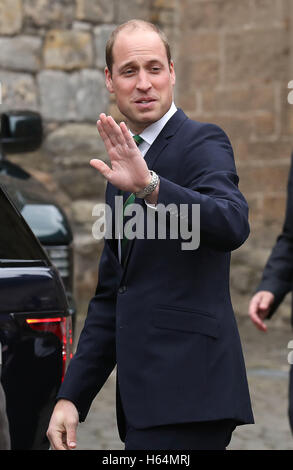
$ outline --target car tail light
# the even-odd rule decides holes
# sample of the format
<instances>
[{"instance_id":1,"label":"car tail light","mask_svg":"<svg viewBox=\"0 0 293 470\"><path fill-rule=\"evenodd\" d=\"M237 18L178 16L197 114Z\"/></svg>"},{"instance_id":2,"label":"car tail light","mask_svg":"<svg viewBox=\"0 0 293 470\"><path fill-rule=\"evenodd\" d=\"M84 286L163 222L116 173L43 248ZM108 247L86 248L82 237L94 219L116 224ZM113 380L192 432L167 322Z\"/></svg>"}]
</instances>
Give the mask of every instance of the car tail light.
<instances>
[{"instance_id":1,"label":"car tail light","mask_svg":"<svg viewBox=\"0 0 293 470\"><path fill-rule=\"evenodd\" d=\"M62 344L62 381L63 381L67 366L69 362L73 355L72 350L72 326L71 317L69 316L67 317L41 318L32 318L26 319L26 323L34 330L39 331L46 333L53 333L58 337Z\"/></svg>"}]
</instances>

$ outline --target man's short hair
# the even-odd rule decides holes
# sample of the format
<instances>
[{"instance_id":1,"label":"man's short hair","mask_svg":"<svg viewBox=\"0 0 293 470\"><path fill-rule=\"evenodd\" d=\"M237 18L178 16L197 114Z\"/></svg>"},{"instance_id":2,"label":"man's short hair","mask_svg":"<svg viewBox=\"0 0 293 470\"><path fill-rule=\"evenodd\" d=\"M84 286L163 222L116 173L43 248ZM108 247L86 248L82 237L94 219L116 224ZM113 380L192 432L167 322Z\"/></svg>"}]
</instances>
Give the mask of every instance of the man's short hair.
<instances>
[{"instance_id":1,"label":"man's short hair","mask_svg":"<svg viewBox=\"0 0 293 470\"><path fill-rule=\"evenodd\" d=\"M113 49L115 41L118 35L122 30L127 29L133 30L138 29L150 30L157 33L161 39L165 47L168 63L170 67L171 61L171 52L169 43L167 38L164 32L158 27L152 23L142 20L133 19L122 24L115 28L111 34L107 42L106 47L106 64L111 75L112 74L113 60Z\"/></svg>"}]
</instances>

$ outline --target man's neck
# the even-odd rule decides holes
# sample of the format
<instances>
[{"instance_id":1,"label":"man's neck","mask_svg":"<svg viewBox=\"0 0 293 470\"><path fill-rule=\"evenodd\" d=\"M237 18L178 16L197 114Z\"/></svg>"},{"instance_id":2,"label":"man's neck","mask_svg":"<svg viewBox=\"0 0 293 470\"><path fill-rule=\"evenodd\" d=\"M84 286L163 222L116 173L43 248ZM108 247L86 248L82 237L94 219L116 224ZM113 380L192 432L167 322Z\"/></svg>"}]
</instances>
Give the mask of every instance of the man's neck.
<instances>
[{"instance_id":1,"label":"man's neck","mask_svg":"<svg viewBox=\"0 0 293 470\"><path fill-rule=\"evenodd\" d=\"M153 145L152 144L157 137L165 126L169 120L177 110L177 109L174 103L173 102L170 108L164 115L163 117L156 122L147 127L140 135L149 145Z\"/></svg>"},{"instance_id":2,"label":"man's neck","mask_svg":"<svg viewBox=\"0 0 293 470\"><path fill-rule=\"evenodd\" d=\"M130 131L133 135L141 134L152 127L160 126L161 122L162 124L162 128L170 118L176 111L177 109L173 101L171 105L168 110L159 120L149 124L140 128L134 128L131 127L131 123L129 123L129 127Z\"/></svg>"}]
</instances>

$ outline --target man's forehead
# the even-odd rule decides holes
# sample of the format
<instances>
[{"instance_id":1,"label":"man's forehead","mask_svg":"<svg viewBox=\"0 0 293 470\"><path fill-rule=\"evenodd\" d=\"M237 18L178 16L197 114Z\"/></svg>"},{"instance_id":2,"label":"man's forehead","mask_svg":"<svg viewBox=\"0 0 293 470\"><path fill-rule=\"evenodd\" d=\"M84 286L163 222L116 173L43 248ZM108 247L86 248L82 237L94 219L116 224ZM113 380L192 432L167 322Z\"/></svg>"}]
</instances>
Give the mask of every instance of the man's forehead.
<instances>
[{"instance_id":1,"label":"man's forehead","mask_svg":"<svg viewBox=\"0 0 293 470\"><path fill-rule=\"evenodd\" d=\"M127 62L135 61L138 56L145 57L146 61L150 62L167 58L166 51L163 41L155 31L148 29L137 29L133 30L122 30L117 36L113 48L113 63L117 62L121 63L122 62L129 63Z\"/></svg>"},{"instance_id":2,"label":"man's forehead","mask_svg":"<svg viewBox=\"0 0 293 470\"><path fill-rule=\"evenodd\" d=\"M143 36L154 35L158 37L160 37L158 33L153 29L148 27L137 27L125 26L124 28L119 31L116 37L116 40L122 38L123 36L128 37L131 35L139 35Z\"/></svg>"},{"instance_id":3,"label":"man's forehead","mask_svg":"<svg viewBox=\"0 0 293 470\"><path fill-rule=\"evenodd\" d=\"M119 32L114 43L113 48L113 54L117 50L120 52L122 48L125 52L128 50L133 51L137 50L138 53L141 50L150 51L153 49L157 51L161 48L165 50L164 44L162 40L158 34L154 31L149 29L136 29L134 30L123 30Z\"/></svg>"}]
</instances>

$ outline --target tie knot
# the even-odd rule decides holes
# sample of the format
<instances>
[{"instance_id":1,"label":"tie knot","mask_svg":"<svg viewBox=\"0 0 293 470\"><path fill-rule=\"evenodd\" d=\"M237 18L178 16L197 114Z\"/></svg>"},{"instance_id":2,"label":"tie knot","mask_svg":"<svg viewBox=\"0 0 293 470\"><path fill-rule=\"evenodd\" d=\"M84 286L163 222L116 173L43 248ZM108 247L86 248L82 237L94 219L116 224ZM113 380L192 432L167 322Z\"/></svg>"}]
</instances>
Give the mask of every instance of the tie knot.
<instances>
[{"instance_id":1,"label":"tie knot","mask_svg":"<svg viewBox=\"0 0 293 470\"><path fill-rule=\"evenodd\" d=\"M134 135L133 138L137 146L138 146L145 140L139 135Z\"/></svg>"}]
</instances>

